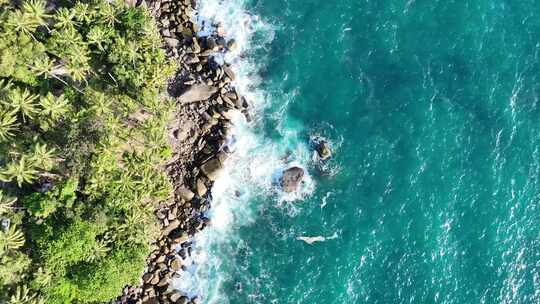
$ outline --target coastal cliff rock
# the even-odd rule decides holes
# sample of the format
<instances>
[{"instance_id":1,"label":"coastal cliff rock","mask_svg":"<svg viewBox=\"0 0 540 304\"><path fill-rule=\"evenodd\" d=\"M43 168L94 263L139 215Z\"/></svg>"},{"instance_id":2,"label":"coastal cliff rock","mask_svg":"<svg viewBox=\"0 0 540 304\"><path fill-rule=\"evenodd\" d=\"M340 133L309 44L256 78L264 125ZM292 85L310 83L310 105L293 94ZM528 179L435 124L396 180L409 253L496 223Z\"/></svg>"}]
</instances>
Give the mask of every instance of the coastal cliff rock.
<instances>
[{"instance_id":1,"label":"coastal cliff rock","mask_svg":"<svg viewBox=\"0 0 540 304\"><path fill-rule=\"evenodd\" d=\"M298 187L302 181L303 178L305 173L303 169L298 167L293 167L284 171L280 180L280 184L283 190L284 191L289 193L294 192L298 189Z\"/></svg>"},{"instance_id":2,"label":"coastal cliff rock","mask_svg":"<svg viewBox=\"0 0 540 304\"><path fill-rule=\"evenodd\" d=\"M180 103L189 103L198 101L202 101L210 99L210 97L218 91L218 88L204 84L192 85L186 92L184 92L179 98Z\"/></svg>"}]
</instances>

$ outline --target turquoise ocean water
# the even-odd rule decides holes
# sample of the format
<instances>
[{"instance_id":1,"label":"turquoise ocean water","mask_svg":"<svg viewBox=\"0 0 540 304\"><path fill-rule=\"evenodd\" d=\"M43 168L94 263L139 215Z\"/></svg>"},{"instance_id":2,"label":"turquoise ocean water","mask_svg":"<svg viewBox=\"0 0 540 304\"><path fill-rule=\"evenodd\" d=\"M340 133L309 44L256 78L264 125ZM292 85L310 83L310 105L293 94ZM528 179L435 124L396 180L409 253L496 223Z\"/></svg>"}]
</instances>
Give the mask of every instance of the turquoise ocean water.
<instances>
[{"instance_id":1,"label":"turquoise ocean water","mask_svg":"<svg viewBox=\"0 0 540 304\"><path fill-rule=\"evenodd\" d=\"M231 63L239 76L236 84L253 105L255 121L249 125L239 118L237 122L236 153L213 190L215 203L211 215L214 226L198 236L195 263L178 283L179 287L198 295L206 303L254 304L258 303L540 303L540 57L540 1L459 0L331 0L201 0L201 16L227 25L228 35L239 40L240 50L221 59ZM299 194L285 195L273 185L281 170L292 165L302 166L309 174ZM308 142L318 135L328 139L334 151L333 159L323 164L314 159ZM296 238L304 236L327 238L311 245Z\"/></svg>"}]
</instances>

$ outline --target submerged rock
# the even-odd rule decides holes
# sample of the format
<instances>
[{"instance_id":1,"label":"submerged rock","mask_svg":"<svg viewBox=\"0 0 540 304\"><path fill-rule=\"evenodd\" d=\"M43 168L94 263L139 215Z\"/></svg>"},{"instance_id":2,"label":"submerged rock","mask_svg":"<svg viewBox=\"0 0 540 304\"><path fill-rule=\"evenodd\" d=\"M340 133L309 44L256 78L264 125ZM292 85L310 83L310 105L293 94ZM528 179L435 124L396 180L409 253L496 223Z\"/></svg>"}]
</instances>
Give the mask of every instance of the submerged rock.
<instances>
[{"instance_id":1,"label":"submerged rock","mask_svg":"<svg viewBox=\"0 0 540 304\"><path fill-rule=\"evenodd\" d=\"M280 184L283 190L284 191L290 193L296 191L303 178L305 173L303 169L298 167L293 167L284 171L280 181Z\"/></svg>"}]
</instances>

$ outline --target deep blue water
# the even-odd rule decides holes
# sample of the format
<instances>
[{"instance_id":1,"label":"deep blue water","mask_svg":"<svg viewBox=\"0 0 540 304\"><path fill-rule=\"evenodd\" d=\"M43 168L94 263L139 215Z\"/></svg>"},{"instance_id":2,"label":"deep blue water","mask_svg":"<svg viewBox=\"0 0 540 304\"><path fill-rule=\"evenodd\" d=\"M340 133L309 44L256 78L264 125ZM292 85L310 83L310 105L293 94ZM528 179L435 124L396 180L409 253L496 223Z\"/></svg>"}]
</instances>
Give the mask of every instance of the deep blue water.
<instances>
[{"instance_id":1,"label":"deep blue water","mask_svg":"<svg viewBox=\"0 0 540 304\"><path fill-rule=\"evenodd\" d=\"M540 89L540 1L360 0L252 0L232 2L247 11L255 27L243 56L253 67L238 67L247 61L238 61L236 68L249 70L241 80L252 81L250 101L256 104L256 121L250 128L241 127L237 159L231 161L232 170L213 191L216 202L216 228L208 230L203 242L207 263L199 273L205 301L212 303L460 303L540 303L540 109L538 104ZM308 182L297 197L287 197L272 185L277 170L294 164L302 165L309 173ZM315 136L325 136L335 152L330 162L321 163L310 156L309 140ZM296 238L300 236L322 236L328 239L310 245ZM278 159L292 150L291 164ZM233 188L242 192L240 199L226 193Z\"/></svg>"}]
</instances>

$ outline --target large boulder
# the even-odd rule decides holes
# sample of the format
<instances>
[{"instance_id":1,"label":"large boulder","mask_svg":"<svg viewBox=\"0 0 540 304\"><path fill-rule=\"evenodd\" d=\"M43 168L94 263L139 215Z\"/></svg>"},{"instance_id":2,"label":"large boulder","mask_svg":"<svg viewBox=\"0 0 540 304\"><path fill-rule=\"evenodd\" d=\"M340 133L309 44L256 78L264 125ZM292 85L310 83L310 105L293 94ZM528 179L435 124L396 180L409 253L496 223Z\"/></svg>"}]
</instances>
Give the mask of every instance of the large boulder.
<instances>
[{"instance_id":1,"label":"large boulder","mask_svg":"<svg viewBox=\"0 0 540 304\"><path fill-rule=\"evenodd\" d=\"M190 86L179 98L180 103L189 103L198 101L202 101L210 99L210 97L218 91L218 88L204 84L198 84Z\"/></svg>"},{"instance_id":2,"label":"large boulder","mask_svg":"<svg viewBox=\"0 0 540 304\"><path fill-rule=\"evenodd\" d=\"M203 164L201 167L202 172L207 176L209 180L214 181L217 179L222 171L223 167L222 163L219 158L220 157L216 157L212 159Z\"/></svg>"},{"instance_id":3,"label":"large boulder","mask_svg":"<svg viewBox=\"0 0 540 304\"><path fill-rule=\"evenodd\" d=\"M290 193L296 191L303 178L305 173L303 169L298 167L291 167L283 172L280 182L281 188L282 186L283 191Z\"/></svg>"}]
</instances>

